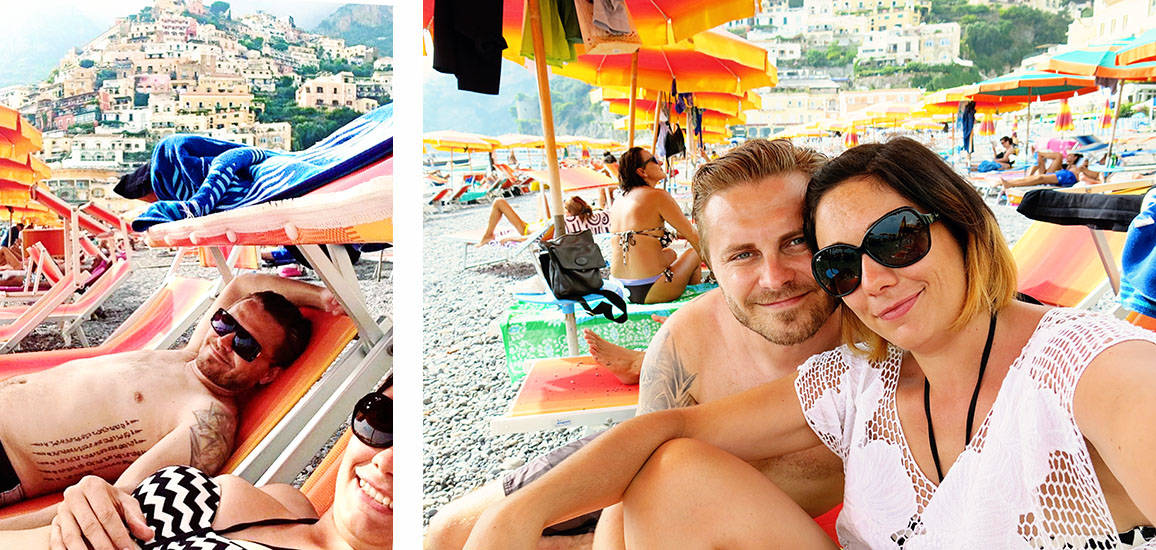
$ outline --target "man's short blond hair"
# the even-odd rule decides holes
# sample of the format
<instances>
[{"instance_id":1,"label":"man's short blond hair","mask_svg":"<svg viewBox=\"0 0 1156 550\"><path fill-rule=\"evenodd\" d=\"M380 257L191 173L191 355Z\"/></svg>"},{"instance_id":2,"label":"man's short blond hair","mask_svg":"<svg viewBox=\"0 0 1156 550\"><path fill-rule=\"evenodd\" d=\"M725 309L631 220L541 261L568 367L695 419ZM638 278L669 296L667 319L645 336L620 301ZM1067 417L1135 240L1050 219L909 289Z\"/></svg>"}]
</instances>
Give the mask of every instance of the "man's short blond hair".
<instances>
[{"instance_id":1,"label":"man's short blond hair","mask_svg":"<svg viewBox=\"0 0 1156 550\"><path fill-rule=\"evenodd\" d=\"M709 200L716 193L740 185L749 185L769 177L798 172L805 174L809 180L812 174L827 162L827 157L811 149L796 146L788 140L751 139L716 160L706 163L698 169L693 178L693 197L692 218L695 222L699 236L701 252L709 265L709 255L707 251L708 236L702 221L702 215Z\"/></svg>"}]
</instances>

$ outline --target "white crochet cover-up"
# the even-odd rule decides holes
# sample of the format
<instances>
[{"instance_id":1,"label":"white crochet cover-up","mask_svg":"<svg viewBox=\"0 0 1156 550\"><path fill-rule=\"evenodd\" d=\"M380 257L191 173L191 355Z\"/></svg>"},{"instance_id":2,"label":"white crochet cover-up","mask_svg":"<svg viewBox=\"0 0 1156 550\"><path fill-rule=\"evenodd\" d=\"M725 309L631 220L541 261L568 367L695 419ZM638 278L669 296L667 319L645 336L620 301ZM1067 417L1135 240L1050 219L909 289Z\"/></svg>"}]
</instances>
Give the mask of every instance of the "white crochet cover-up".
<instances>
[{"instance_id":1,"label":"white crochet cover-up","mask_svg":"<svg viewBox=\"0 0 1156 550\"><path fill-rule=\"evenodd\" d=\"M1128 340L1156 341L1156 334L1107 316L1060 308L1049 310L1009 370L991 410L937 488L917 467L901 427L894 398L903 351L891 346L884 361L873 364L843 347L813 357L800 367L796 388L807 422L824 443L843 459L846 480L843 509L836 526L841 545L848 549L871 548L937 549L946 548L1004 549L1021 548L1126 548L1121 545L1082 435L1074 419L1072 403L1075 387L1088 363L1109 346ZM1136 548L1156 548L1156 541L1138 542Z\"/></svg>"}]
</instances>

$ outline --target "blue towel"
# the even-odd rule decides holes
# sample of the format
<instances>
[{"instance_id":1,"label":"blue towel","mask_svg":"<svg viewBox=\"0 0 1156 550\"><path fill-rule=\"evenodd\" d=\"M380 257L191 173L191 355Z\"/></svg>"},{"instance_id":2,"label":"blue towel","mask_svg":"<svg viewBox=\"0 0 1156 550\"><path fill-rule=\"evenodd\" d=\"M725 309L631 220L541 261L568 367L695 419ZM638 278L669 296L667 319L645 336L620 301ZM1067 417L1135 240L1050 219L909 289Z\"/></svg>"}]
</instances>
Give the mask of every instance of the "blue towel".
<instances>
[{"instance_id":1,"label":"blue towel","mask_svg":"<svg viewBox=\"0 0 1156 550\"><path fill-rule=\"evenodd\" d=\"M1128 230L1122 256L1123 271L1120 296L1122 305L1127 309L1152 317L1156 317L1156 187L1148 192L1141 206L1140 214L1133 219Z\"/></svg>"},{"instance_id":2,"label":"blue towel","mask_svg":"<svg viewBox=\"0 0 1156 550\"><path fill-rule=\"evenodd\" d=\"M393 135L392 103L366 113L304 151L290 153L256 148L194 135L178 134L165 138L154 149L151 161L151 183L158 200L131 224L134 230L142 231L153 225L275 200L298 197L392 154Z\"/></svg>"}]
</instances>

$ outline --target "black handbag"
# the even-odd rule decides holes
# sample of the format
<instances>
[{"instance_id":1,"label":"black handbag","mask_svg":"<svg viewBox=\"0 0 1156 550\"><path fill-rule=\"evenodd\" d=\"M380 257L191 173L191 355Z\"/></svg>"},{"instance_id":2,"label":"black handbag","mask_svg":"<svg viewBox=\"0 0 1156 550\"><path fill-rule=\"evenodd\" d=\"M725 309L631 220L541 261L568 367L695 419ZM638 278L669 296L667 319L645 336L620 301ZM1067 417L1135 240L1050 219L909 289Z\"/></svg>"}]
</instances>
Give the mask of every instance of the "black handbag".
<instances>
[{"instance_id":1,"label":"black handbag","mask_svg":"<svg viewBox=\"0 0 1156 550\"><path fill-rule=\"evenodd\" d=\"M588 229L577 233L572 233L542 242L543 251L539 255L543 275L555 298L578 301L589 314L602 315L609 320L619 323L625 323L627 319L627 308L625 300L616 293L602 289L602 278L600 270L607 264L594 240L592 232ZM600 303L592 308L584 297L591 294L600 295L611 303ZM622 312L616 316L612 306L616 306Z\"/></svg>"}]
</instances>

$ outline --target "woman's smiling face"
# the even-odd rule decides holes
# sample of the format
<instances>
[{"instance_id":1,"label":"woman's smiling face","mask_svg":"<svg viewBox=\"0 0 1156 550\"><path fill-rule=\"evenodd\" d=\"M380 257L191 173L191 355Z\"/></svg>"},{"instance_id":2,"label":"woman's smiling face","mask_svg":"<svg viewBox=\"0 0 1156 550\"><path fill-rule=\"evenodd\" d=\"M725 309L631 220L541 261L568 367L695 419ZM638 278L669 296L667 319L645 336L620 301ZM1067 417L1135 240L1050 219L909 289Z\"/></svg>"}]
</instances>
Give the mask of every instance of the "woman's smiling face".
<instances>
[{"instance_id":1,"label":"woman's smiling face","mask_svg":"<svg viewBox=\"0 0 1156 550\"><path fill-rule=\"evenodd\" d=\"M966 288L966 279L962 250L943 223L934 223L930 225L932 247L926 256L912 265L901 268L887 268L866 255L862 257L862 275L859 287L842 298L846 304L867 327L895 345L908 350L919 351L946 335L962 309ZM860 246L868 228L884 214L904 206L910 206L921 212L925 210L874 178L862 177L847 180L837 185L821 198L815 209L815 231L818 248L838 243Z\"/></svg>"}]
</instances>

